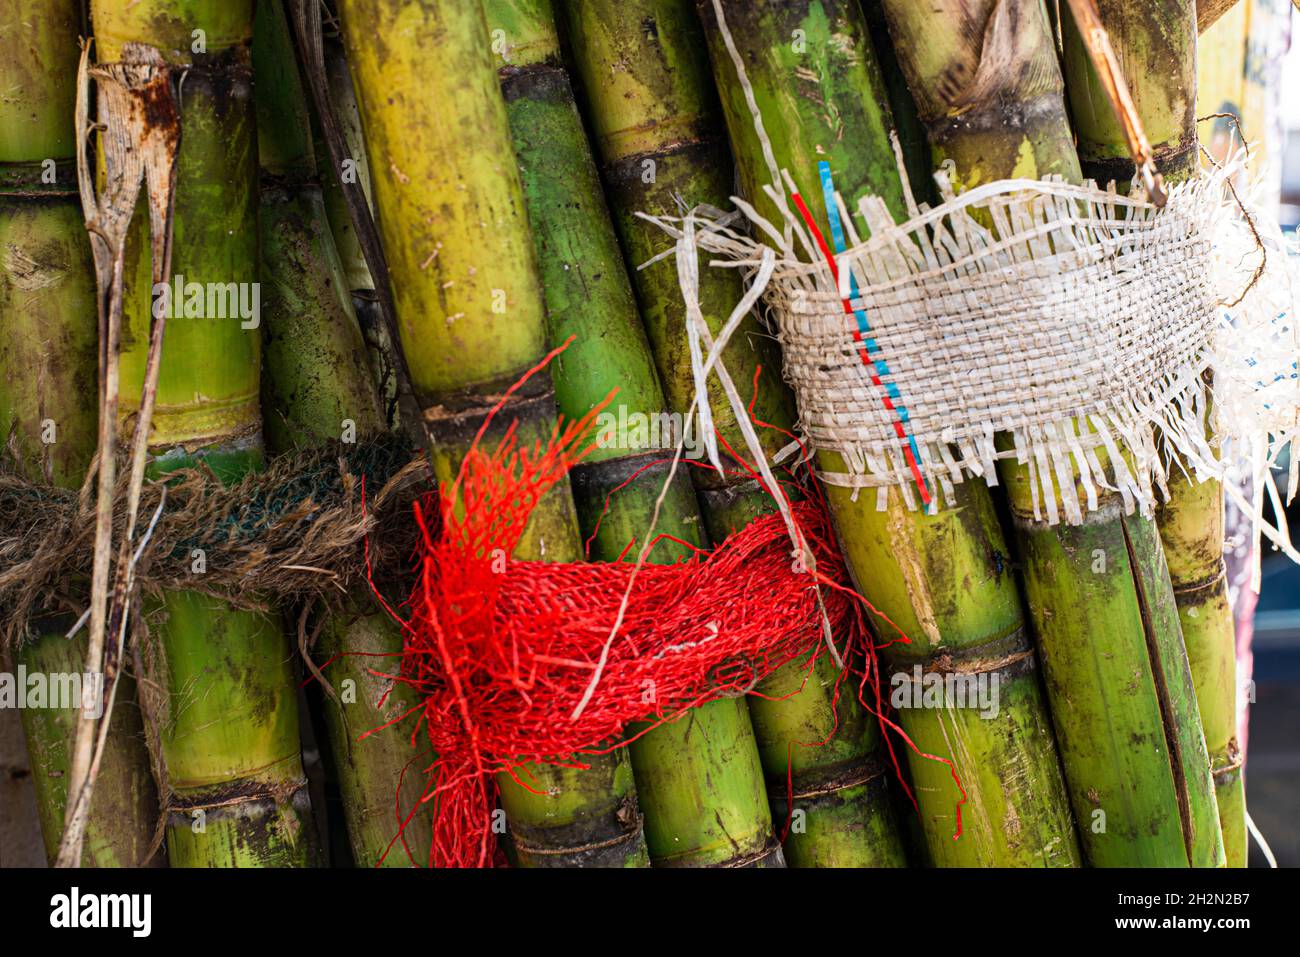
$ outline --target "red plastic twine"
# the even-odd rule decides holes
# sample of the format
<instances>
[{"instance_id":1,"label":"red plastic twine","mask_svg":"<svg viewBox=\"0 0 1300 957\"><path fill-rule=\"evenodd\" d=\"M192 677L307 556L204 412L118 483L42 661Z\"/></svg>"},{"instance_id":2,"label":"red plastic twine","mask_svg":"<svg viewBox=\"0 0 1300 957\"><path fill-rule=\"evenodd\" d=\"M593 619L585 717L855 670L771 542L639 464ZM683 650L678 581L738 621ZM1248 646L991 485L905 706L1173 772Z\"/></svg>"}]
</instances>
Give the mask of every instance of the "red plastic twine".
<instances>
[{"instance_id":1,"label":"red plastic twine","mask_svg":"<svg viewBox=\"0 0 1300 957\"><path fill-rule=\"evenodd\" d=\"M557 426L547 442L524 447L512 426L493 451L473 446L454 482L445 484L435 506L428 500L414 510L422 534L417 585L410 598L401 679L417 692L415 738L423 733L434 755L420 807L409 813L434 814L430 863L435 866L491 866L496 858L493 819L497 774L511 775L525 787L536 787L524 766L535 761L583 767L583 756L624 745L623 729L635 720L671 720L692 706L745 691L781 665L805 657L808 674L825 648L815 586L818 581L832 632L843 646L874 654L861 618L866 604L852 589L824 507L816 498L793 504L793 514L816 557L816 578L795 561L784 523L777 513L756 520L712 550L679 564L641 566L595 692L575 720L571 715L590 683L633 571L632 563L547 563L509 558L539 501L585 454L597 409L580 421ZM878 672L871 663L877 699L866 706L880 716Z\"/></svg>"}]
</instances>

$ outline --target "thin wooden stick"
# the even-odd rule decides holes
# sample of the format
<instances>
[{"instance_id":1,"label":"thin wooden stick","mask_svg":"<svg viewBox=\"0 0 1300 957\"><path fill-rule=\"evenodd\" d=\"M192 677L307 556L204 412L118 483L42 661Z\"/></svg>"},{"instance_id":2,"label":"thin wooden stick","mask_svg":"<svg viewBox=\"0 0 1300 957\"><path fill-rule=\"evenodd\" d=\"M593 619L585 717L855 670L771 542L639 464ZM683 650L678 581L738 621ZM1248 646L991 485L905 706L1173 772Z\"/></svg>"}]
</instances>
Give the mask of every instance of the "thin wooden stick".
<instances>
[{"instance_id":1,"label":"thin wooden stick","mask_svg":"<svg viewBox=\"0 0 1300 957\"><path fill-rule=\"evenodd\" d=\"M1153 149L1147 137L1108 34L1102 23L1094 0L1067 0L1075 21L1103 88L1119 122L1130 154L1133 159L1149 198L1156 207L1163 208L1167 200L1162 177L1155 165Z\"/></svg>"}]
</instances>

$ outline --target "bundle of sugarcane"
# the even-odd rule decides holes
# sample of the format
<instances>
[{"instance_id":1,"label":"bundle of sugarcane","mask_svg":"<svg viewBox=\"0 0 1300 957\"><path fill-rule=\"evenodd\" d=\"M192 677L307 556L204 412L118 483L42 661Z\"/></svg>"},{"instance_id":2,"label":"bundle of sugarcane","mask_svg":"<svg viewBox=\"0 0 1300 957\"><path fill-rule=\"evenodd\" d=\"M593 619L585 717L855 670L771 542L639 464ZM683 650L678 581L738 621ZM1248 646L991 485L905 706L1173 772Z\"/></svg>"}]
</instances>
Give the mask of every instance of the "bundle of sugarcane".
<instances>
[{"instance_id":1,"label":"bundle of sugarcane","mask_svg":"<svg viewBox=\"0 0 1300 957\"><path fill-rule=\"evenodd\" d=\"M182 112L149 114L150 135L181 140L175 176L172 271L158 307L167 317L149 444L154 476L200 462L227 481L261 467L263 458L259 404L260 347L257 172L251 81L252 3L98 0L90 5L99 63L114 63L146 46L185 75ZM159 761L166 775L167 843L171 864L181 866L303 866L313 861L315 840L300 753L298 704L289 651L277 615L237 609L194 592L175 592L145 606L153 638L143 650L147 669L162 693L151 710L162 740ZM125 251L125 293L120 410L129 423L139 407L155 303L150 277L160 266L151 261L147 223L139 222ZM206 559L201 552L188 557L193 574L203 575Z\"/></svg>"},{"instance_id":2,"label":"bundle of sugarcane","mask_svg":"<svg viewBox=\"0 0 1300 957\"><path fill-rule=\"evenodd\" d=\"M0 323L0 430L15 467L33 481L73 488L81 486L94 455L97 438L97 339L94 274L77 199L73 110L81 17L78 0L55 0L35 10L8 0L0 8L0 83L8 92L0 100ZM85 836L82 863L87 866L137 866L162 859L150 854L158 808L133 680L127 676L119 689ZM46 854L53 863L64 828L73 740L82 705L80 698L22 710ZM82 627L67 641L78 616L73 607L52 607L43 618L30 621L30 636L14 657L27 674L93 680L85 671L88 632Z\"/></svg>"},{"instance_id":3,"label":"bundle of sugarcane","mask_svg":"<svg viewBox=\"0 0 1300 957\"><path fill-rule=\"evenodd\" d=\"M490 30L505 65L498 69L523 178L525 199L540 268L552 342L574 341L557 359L554 374L559 412L577 420L613 396L609 421L668 423L663 393L566 72L560 62L559 41L550 0L484 0ZM780 866L784 861L773 831L752 724L743 697L725 697L694 708L665 724L633 726L630 752L650 856L656 866ZM687 467L673 462L670 448L639 446L651 437L612 426L598 430L598 448L571 473L581 527L591 560L636 560L648 544L669 535L644 554L646 561L673 563L708 545ZM646 702L657 712L652 688ZM662 437L671 444L671 428Z\"/></svg>"},{"instance_id":4,"label":"bundle of sugarcane","mask_svg":"<svg viewBox=\"0 0 1300 957\"><path fill-rule=\"evenodd\" d=\"M555 397L547 371L529 376L521 388L507 391L547 355L547 335L543 291L527 221L522 188L484 16L478 3L429 5L399 0L346 0L340 5L347 48L360 104L383 243L391 271L401 339L438 481L450 484L474 440L489 450L515 431L525 446L550 439L555 426ZM498 777L515 860L522 866L608 865L643 866L649 863L630 762L625 748L613 748L552 764L533 764ZM568 482L556 484L537 508L514 558L575 562L583 556L577 514Z\"/></svg>"},{"instance_id":5,"label":"bundle of sugarcane","mask_svg":"<svg viewBox=\"0 0 1300 957\"><path fill-rule=\"evenodd\" d=\"M22 109L0 101L0 418L14 466L36 483L77 487L94 460L96 407L83 384L99 370L101 451L148 422L149 478L177 493L175 469L197 465L229 484L273 454L364 442L394 427L398 378L414 390L402 424L427 440L442 528L415 509L424 549L403 629L374 595L349 593L338 604L239 594L230 603L196 587L211 555L185 557L196 589L122 602L119 586L74 643L59 639L73 626L73 604L30 622L28 670L81 672L103 635L132 637L140 688L124 679L117 700L81 859L116 865L148 856L161 786L168 859L176 866L308 866L317 860L300 744L291 634L318 682L352 857L360 864L486 863L503 856L519 866L900 866L907 862L882 747L904 748L924 846L917 855L939 866L1212 866L1245 863L1245 806L1234 727L1233 630L1222 565L1222 489L1192 470L1208 466L1190 450L1163 478L1170 487L1154 519L1135 512L1129 473L1147 476L1152 451L1098 415L1072 411L1069 450L1079 471L1007 425L985 423L983 443L908 439L923 411L881 347L898 323L949 320L944 347L961 352L985 306L962 284L989 267L963 262L967 230L1002 242L999 209L960 199L998 179L1069 197L1086 175L1125 187L1143 128L1165 184L1197 171L1193 0L1163 0L1143 14L1097 0L1132 96L1116 95L1097 30L1040 0L340 0L347 65L338 44L303 61L319 107L324 83L342 115L342 155L361 153L362 126L402 354L393 374L330 115L313 125L289 24L320 2L92 0L101 123L79 132L70 117L78 3L26 15L0 71L25 92ZM890 413L892 470L823 429L801 368L801 327L833 339L821 372L843 359L847 382ZM26 711L48 849L80 812L64 808L84 784L84 716ZM124 128L146 157L149 220L121 221L122 269L104 268ZM115 62L185 85L126 123L105 93ZM889 313L874 266L919 237L906 296L940 281L953 298ZM78 132L100 137L99 191L81 165L99 299L67 160ZM772 589L772 616L716 613L716 596ZM795 420L775 328L814 456L789 466ZM106 283L125 283L119 381ZM96 540L94 595L125 580ZM716 667L745 662L759 678L721 691ZM605 675L604 723L575 723ZM931 237L919 205L941 160ZM657 595L691 610L657 630ZM1204 423L1158 420L1181 443ZM700 264L700 250L719 250L734 269ZM864 607L877 615L873 649L862 638Z\"/></svg>"},{"instance_id":6,"label":"bundle of sugarcane","mask_svg":"<svg viewBox=\"0 0 1300 957\"><path fill-rule=\"evenodd\" d=\"M1224 563L1224 501L1219 481L1194 478L1187 463L1176 462L1168 477L1168 497L1159 510L1158 521L1213 775L1216 799L1228 866L1246 866L1245 800L1236 730L1236 639ZM1125 4L1100 0L1097 11L1124 68L1128 88L1165 182L1171 185L1196 175L1200 165L1196 119L1197 10L1194 0L1165 0L1151 5L1139 16ZM1063 17L1066 89L1071 101L1083 176L1125 188L1135 175L1124 132L1108 103L1073 17Z\"/></svg>"},{"instance_id":7,"label":"bundle of sugarcane","mask_svg":"<svg viewBox=\"0 0 1300 957\"><path fill-rule=\"evenodd\" d=\"M274 3L260 3L256 12L253 49L259 158L262 171L260 215L264 347L262 403L268 449L277 454L334 441L351 445L385 431L384 413L349 290L353 289L336 250L314 162L306 101L283 8ZM431 841L428 815L418 813L423 781L418 773L405 773L422 756L409 745L410 730L401 721L409 709L388 675L397 671L402 645L400 628L389 613L364 595L349 595L345 608L299 620L318 634L314 654L321 662L332 769L338 782L353 858L357 866L427 864Z\"/></svg>"},{"instance_id":8,"label":"bundle of sugarcane","mask_svg":"<svg viewBox=\"0 0 1300 957\"><path fill-rule=\"evenodd\" d=\"M1027 465L1004 457L998 466L1010 503L1013 527L1066 778L1087 859L1094 865L1214 866L1224 860L1207 751L1165 557L1154 522L1126 512L1118 492L1106 490L1078 525L1054 526L1037 514L1037 493ZM1076 182L1081 175L1064 104L1064 88L1042 0L916 3L884 0L896 51L938 159L952 160L954 183L965 189L1001 177L1059 175ZM1195 34L1178 29L1185 46ZM999 436L1000 447L1009 451L1009 436ZM1156 18L1162 30L1178 23ZM1104 111L1093 101L1094 119ZM1076 100L1076 120L1085 100Z\"/></svg>"},{"instance_id":9,"label":"bundle of sugarcane","mask_svg":"<svg viewBox=\"0 0 1300 957\"><path fill-rule=\"evenodd\" d=\"M676 214L679 204L725 206L732 191L732 162L720 124L698 25L688 0L638 0L634 2L567 3L572 54L581 75L611 207L670 405L680 414L692 409L695 386L688 347L687 312L672 262L640 268L663 250L657 231L635 214ZM897 866L905 862L885 789L884 765L876 754L879 737L875 722L858 703L853 680L842 680L831 658L823 652L812 665L794 662L766 679L750 698L750 710L767 778L773 817L785 823L785 856L792 866ZM778 377L780 360L771 338L747 315L722 357L736 388L752 403L753 419L772 426L759 431L766 454L774 454L788 439L789 397ZM775 511L777 490L765 487L729 456L727 472L694 470L709 536L719 542L760 515ZM701 269L698 302L711 335L721 330L743 297L738 277ZM708 384L718 433L739 456L746 448L740 424L730 412L722 386L714 379Z\"/></svg>"}]
</instances>

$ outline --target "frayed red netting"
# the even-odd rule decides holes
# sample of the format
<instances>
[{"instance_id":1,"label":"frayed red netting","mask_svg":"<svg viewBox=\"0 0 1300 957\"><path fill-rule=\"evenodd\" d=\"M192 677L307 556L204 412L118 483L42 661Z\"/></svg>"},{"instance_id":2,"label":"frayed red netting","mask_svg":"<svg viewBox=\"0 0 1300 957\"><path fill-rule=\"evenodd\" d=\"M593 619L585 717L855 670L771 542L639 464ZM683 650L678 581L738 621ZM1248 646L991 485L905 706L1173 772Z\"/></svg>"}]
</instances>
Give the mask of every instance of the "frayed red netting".
<instances>
[{"instance_id":1,"label":"frayed red netting","mask_svg":"<svg viewBox=\"0 0 1300 957\"><path fill-rule=\"evenodd\" d=\"M411 812L434 814L429 864L442 867L491 866L497 859L492 820L498 773L530 786L521 766L535 761L582 766L582 756L599 752L597 742L619 741L629 722L650 719L670 720L692 706L744 691L793 658L826 654L825 624L843 652L865 649L868 665L857 692L874 682L873 714L880 715L878 676L862 619L864 603L852 590L824 508L817 499L790 504L791 514L815 558L812 573L797 559L787 527L779 512L757 519L713 549L680 564L548 563L509 559L539 501L582 457L597 410L581 421L557 425L548 442L525 447L512 426L492 452L473 445L456 479L415 509L422 536L417 585L412 595L400 680L417 692L417 736L424 735L435 756L420 807Z\"/></svg>"}]
</instances>

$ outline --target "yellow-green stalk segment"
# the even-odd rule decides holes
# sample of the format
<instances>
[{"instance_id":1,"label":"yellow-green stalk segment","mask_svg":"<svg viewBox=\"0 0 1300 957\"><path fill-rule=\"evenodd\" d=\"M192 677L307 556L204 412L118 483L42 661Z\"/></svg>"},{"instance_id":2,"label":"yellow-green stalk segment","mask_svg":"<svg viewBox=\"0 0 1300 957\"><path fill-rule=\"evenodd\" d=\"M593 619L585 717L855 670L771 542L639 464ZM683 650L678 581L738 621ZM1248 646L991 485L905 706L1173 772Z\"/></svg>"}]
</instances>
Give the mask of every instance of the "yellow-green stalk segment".
<instances>
[{"instance_id":1,"label":"yellow-green stalk segment","mask_svg":"<svg viewBox=\"0 0 1300 957\"><path fill-rule=\"evenodd\" d=\"M362 114L374 196L396 302L401 341L424 422L433 439L432 459L436 478L449 483L485 418L502 394L547 353L547 333L544 300L508 123L483 12L477 3L433 4L395 0L346 0L341 5L345 39ZM582 755L583 770L536 764L519 771L531 791L501 774L501 796L517 861L524 866L646 866L648 859L627 749L618 748L601 755ZM515 557L559 561L581 561L582 546L571 489L562 482L539 504ZM534 375L498 413L483 440L487 448L495 444L512 421L518 420L522 443L547 442L556 416L550 374Z\"/></svg>"},{"instance_id":2,"label":"yellow-green stalk segment","mask_svg":"<svg viewBox=\"0 0 1300 957\"><path fill-rule=\"evenodd\" d=\"M257 182L250 55L254 8L249 0L95 0L91 7L99 62L116 62L126 42L152 44L168 62L186 68L174 214L173 281L150 445L153 475L202 462L222 481L234 480L263 463L258 391L261 336L254 296L259 296ZM173 866L305 866L315 861L314 832L300 754L297 701L290 650L276 616L241 610L197 592L172 592L146 610L166 701L159 715L163 759L169 787L168 853ZM124 428L128 426L139 402L152 304L148 245L141 227L128 246L121 399ZM204 573L206 557L199 553L167 558L185 562L196 577Z\"/></svg>"},{"instance_id":3,"label":"yellow-green stalk segment","mask_svg":"<svg viewBox=\"0 0 1300 957\"><path fill-rule=\"evenodd\" d=\"M733 169L697 20L688 0L634 0L630 2L567 3L571 51L586 92L587 114L603 169L607 196L671 409L684 414L694 395L685 328L685 311L672 258L640 271L635 268L665 250L665 236L634 214L676 215L679 197L688 207L703 204L726 207L733 192ZM879 733L844 684L835 701L837 671L825 654L809 675L805 662L793 663L765 681L748 703L767 781L772 817L785 835L784 854L790 866L885 866L905 863L886 793L885 771L875 756ZM754 418L787 429L791 422L790 398L780 378L779 351L752 316L745 321L724 354L729 372L746 398L761 365ZM773 499L743 473L723 477L694 468L708 535L717 542L775 507ZM711 331L717 333L743 295L739 281L732 273L701 268L700 306ZM744 443L725 396L711 379L711 402L719 431L733 448L744 454ZM769 457L789 439L777 429L759 429Z\"/></svg>"},{"instance_id":4,"label":"yellow-green stalk segment","mask_svg":"<svg viewBox=\"0 0 1300 957\"><path fill-rule=\"evenodd\" d=\"M1213 773L1220 822L1228 866L1246 866L1247 851L1244 785L1241 774L1241 756L1236 737L1236 684L1235 631L1229 602L1223 553L1224 531L1223 491L1218 481L1195 482L1183 466L1176 463L1169 473L1169 500L1158 509L1157 521L1169 569ZM1195 112L1196 54L1196 4L1189 0L1161 0L1138 11L1128 4L1102 1L1098 6L1102 21L1122 62L1128 87L1164 180L1169 186L1195 175L1200 167ZM1084 175L1125 188L1134 174L1121 129L1099 85L1071 17L1065 19L1067 90L1073 104L1080 157Z\"/></svg>"},{"instance_id":5,"label":"yellow-green stalk segment","mask_svg":"<svg viewBox=\"0 0 1300 957\"><path fill-rule=\"evenodd\" d=\"M825 490L846 559L858 590L911 638L911 644L887 644L888 691L905 731L921 752L951 760L966 794L960 839L955 840L960 794L947 764L909 752L911 773L932 860L940 866L1073 866L1080 860L1048 717L1014 579L1005 566L1005 547L988 488L978 481L957 485L956 501L932 516L908 509L898 490L890 489L887 510L877 511L876 496L827 485ZM746 71L779 169L788 169L825 234L829 233L817 163L829 162L834 183L849 205L865 194L881 196L897 216L907 216L890 133L893 125L888 96L857 0L722 2L724 19ZM771 223L785 222L761 187L773 180L711 0L698 3L745 192ZM925 692L939 683L959 681L982 689L980 696ZM829 471L847 470L837 452L821 451L818 459Z\"/></svg>"},{"instance_id":6,"label":"yellow-green stalk segment","mask_svg":"<svg viewBox=\"0 0 1300 957\"><path fill-rule=\"evenodd\" d=\"M97 334L94 273L77 194L73 113L81 18L78 0L52 0L35 9L17 0L0 0L0 153L0 407L0 438L18 458L17 464L29 480L69 488L80 488L97 445ZM146 862L159 810L132 677L124 674L119 684L87 829L82 860L83 866L139 866ZM54 707L54 700L21 710L47 858L54 861L64 826L71 744L78 724L80 697L69 707ZM52 690L85 671L87 631L66 639L76 614L52 614L29 622L29 636L14 658L29 676L41 675Z\"/></svg>"},{"instance_id":7,"label":"yellow-green stalk segment","mask_svg":"<svg viewBox=\"0 0 1300 957\"><path fill-rule=\"evenodd\" d=\"M261 394L267 446L275 454L334 441L354 446L385 432L385 419L343 265L336 251L314 162L306 101L283 9L278 3L260 3L256 13L253 50L261 184L260 216L263 324L263 381ZM358 866L426 864L431 840L429 814L416 813L405 828L402 845L393 843L400 826L418 804L429 758L411 747L409 721L360 738L406 713L412 705L390 678L399 669L403 638L398 624L368 596L349 596L345 608L310 624L320 632L314 652L329 688L323 699L333 768L339 787L354 861Z\"/></svg>"},{"instance_id":8,"label":"yellow-green stalk segment","mask_svg":"<svg viewBox=\"0 0 1300 957\"><path fill-rule=\"evenodd\" d=\"M1100 490L1098 507L1077 526L1051 526L1034 515L1028 469L1009 457L998 465L1011 508L1013 528L1067 784L1087 860L1095 866L1177 866L1222 864L1223 857L1208 761L1164 555L1153 521L1124 513L1119 494ZM1077 182L1080 169L1065 111L1063 85L1041 0L938 0L925 4L884 0L891 36L937 158L953 160L959 189L1009 176L1036 178L1052 173ZM1004 54L1005 63L982 58L981 51ZM1000 449L1010 450L1009 436L999 436Z\"/></svg>"},{"instance_id":9,"label":"yellow-green stalk segment","mask_svg":"<svg viewBox=\"0 0 1300 957\"><path fill-rule=\"evenodd\" d=\"M635 560L648 535L669 534L698 548L708 546L687 464L672 465L675 435L653 359L560 51L551 0L484 0L489 27L501 64L498 71L507 105L545 294L551 340L575 340L556 362L554 374L558 409L568 418L580 418L615 393L602 415L597 448L571 475L584 539L595 534L587 557L597 561ZM628 729L635 737L629 746L650 856L656 866L781 866L785 860L775 836L751 720L743 698L731 696L694 708L677 720L655 727L639 723ZM691 556L689 548L664 540L647 556L650 562L671 563ZM671 474L671 481L652 529L659 493ZM649 688L648 713L659 713Z\"/></svg>"},{"instance_id":10,"label":"yellow-green stalk segment","mask_svg":"<svg viewBox=\"0 0 1300 957\"><path fill-rule=\"evenodd\" d=\"M937 162L950 158L955 164L954 189L961 190L975 184L1013 175L1034 178L1056 173L1072 180L1078 176L1078 161L1066 116L1060 75L1042 0L939 0L925 5L893 0L882 0L895 50ZM984 93L987 86L1013 93L1020 109L1004 106L997 96ZM999 46L990 47L985 35L992 27ZM989 60L981 60L982 49L990 50Z\"/></svg>"}]
</instances>

